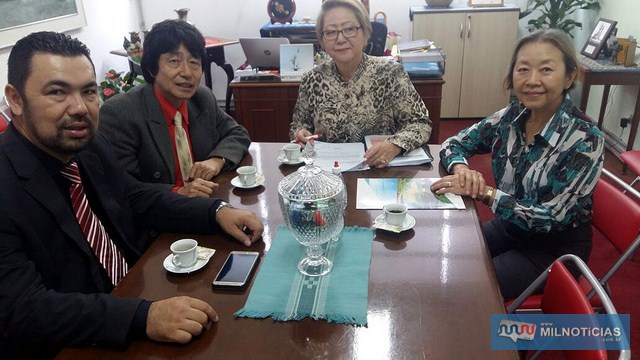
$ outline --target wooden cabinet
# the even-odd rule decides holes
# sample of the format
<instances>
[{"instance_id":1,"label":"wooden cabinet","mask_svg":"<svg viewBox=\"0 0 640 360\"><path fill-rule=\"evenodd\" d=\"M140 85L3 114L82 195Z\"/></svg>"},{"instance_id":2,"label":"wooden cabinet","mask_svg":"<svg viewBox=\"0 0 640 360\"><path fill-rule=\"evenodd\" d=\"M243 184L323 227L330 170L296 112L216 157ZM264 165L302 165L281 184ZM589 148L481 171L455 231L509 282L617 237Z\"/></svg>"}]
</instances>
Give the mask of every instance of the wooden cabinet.
<instances>
[{"instance_id":1,"label":"wooden cabinet","mask_svg":"<svg viewBox=\"0 0 640 360\"><path fill-rule=\"evenodd\" d=\"M511 55L517 36L519 8L513 5L505 5L505 7L483 8L456 7L441 9L429 8L425 6L410 7L410 15L413 21L412 30L412 39L428 39L435 42L437 46L442 47L446 56L442 106L441 117L447 118L484 117L504 107L508 103L509 93L503 89L503 81L507 71Z\"/></svg>"},{"instance_id":2,"label":"wooden cabinet","mask_svg":"<svg viewBox=\"0 0 640 360\"><path fill-rule=\"evenodd\" d=\"M253 142L288 142L290 125L299 89L299 83L291 82L286 83L274 82L239 82L233 81L230 86L233 92L235 111L235 119L246 128ZM434 144L439 144L440 109L442 94L442 86L444 82L441 78L431 80L411 80L415 88L422 98L429 111L429 116L433 123L432 134L428 142Z\"/></svg>"}]
</instances>

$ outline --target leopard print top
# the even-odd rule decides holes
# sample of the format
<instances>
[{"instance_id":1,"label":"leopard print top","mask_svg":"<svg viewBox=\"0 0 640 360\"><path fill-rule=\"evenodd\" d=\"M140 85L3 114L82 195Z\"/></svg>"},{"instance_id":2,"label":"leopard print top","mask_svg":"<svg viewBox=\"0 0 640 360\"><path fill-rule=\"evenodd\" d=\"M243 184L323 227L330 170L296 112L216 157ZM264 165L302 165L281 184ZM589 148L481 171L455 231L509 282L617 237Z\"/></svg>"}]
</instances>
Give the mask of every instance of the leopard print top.
<instances>
[{"instance_id":1,"label":"leopard print top","mask_svg":"<svg viewBox=\"0 0 640 360\"><path fill-rule=\"evenodd\" d=\"M354 75L349 81L345 81L339 73L333 60L329 60L303 75L290 129L290 135L292 139L299 130L306 129L313 133L320 132L323 136L322 140L328 142L363 142L366 135L381 135L392 134L389 140L406 151L412 150L426 143L430 136L432 128L432 123L428 116L428 111L401 65L383 58L371 57L363 53L363 59Z\"/></svg>"}]
</instances>

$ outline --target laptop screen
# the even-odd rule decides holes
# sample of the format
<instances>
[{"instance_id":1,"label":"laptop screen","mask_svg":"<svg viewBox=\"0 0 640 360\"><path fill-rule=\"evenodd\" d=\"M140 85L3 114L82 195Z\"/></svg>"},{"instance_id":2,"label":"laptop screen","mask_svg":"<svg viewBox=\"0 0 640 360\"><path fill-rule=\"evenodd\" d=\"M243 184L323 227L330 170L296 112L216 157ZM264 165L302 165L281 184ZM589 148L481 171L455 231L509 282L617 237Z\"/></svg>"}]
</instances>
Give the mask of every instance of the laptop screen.
<instances>
[{"instance_id":1,"label":"laptop screen","mask_svg":"<svg viewBox=\"0 0 640 360\"><path fill-rule=\"evenodd\" d=\"M239 40L247 59L248 64L253 68L257 68L263 70L275 70L280 68L280 44L289 44L289 40L286 38L240 38Z\"/></svg>"}]
</instances>

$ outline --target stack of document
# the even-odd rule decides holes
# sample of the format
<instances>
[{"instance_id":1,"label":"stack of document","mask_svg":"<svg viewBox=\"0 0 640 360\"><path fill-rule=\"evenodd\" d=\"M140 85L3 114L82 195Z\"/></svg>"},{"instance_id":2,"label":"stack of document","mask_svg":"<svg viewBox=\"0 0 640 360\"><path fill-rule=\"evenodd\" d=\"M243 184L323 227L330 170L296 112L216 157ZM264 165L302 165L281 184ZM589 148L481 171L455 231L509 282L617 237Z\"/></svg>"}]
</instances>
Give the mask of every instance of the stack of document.
<instances>
[{"instance_id":1,"label":"stack of document","mask_svg":"<svg viewBox=\"0 0 640 360\"><path fill-rule=\"evenodd\" d=\"M407 152L402 155L398 156L389 162L388 166L405 166L420 165L430 163L434 160L422 147ZM380 142L384 142L390 135L366 135L365 138L365 142L367 149L373 145Z\"/></svg>"},{"instance_id":2,"label":"stack of document","mask_svg":"<svg viewBox=\"0 0 640 360\"><path fill-rule=\"evenodd\" d=\"M413 78L423 78L442 77L444 74L444 65L445 57L442 49L437 48L434 43L426 39L422 39L398 44L398 56L408 74Z\"/></svg>"}]
</instances>

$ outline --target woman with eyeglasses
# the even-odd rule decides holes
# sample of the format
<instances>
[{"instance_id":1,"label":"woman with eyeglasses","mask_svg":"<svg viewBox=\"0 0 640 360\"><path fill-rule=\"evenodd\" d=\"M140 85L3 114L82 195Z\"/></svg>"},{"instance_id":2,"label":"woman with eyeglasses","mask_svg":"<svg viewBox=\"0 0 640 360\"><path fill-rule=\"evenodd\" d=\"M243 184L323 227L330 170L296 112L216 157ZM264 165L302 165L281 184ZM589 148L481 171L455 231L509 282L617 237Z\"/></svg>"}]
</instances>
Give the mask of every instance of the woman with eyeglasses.
<instances>
[{"instance_id":1,"label":"woman with eyeglasses","mask_svg":"<svg viewBox=\"0 0 640 360\"><path fill-rule=\"evenodd\" d=\"M365 153L366 163L374 167L384 167L397 155L422 146L430 137L432 126L427 109L402 66L385 58L372 57L363 52L373 29L365 7L358 0L325 0L317 17L316 32L321 45L331 58L303 75L289 135L300 143L306 143L308 136L317 133L322 134L322 140L329 142L363 142L366 135L391 135L387 141L374 145Z\"/></svg>"}]
</instances>

